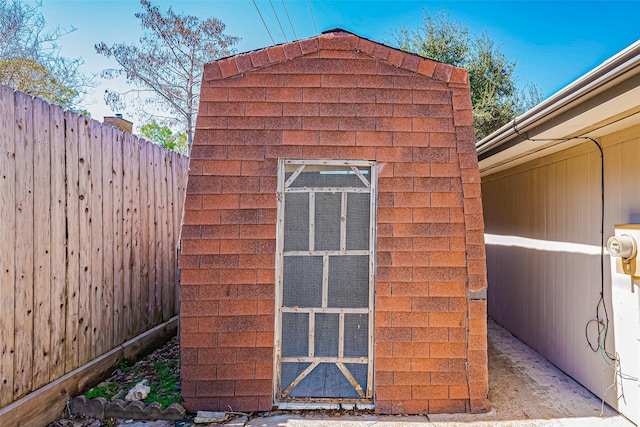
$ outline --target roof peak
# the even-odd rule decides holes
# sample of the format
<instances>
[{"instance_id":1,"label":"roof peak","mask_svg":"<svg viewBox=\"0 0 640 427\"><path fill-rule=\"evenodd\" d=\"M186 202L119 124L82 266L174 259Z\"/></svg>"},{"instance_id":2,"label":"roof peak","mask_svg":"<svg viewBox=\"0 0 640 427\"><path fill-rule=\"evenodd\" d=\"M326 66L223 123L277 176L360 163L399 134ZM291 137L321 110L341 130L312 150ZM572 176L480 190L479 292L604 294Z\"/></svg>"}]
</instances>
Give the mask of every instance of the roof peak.
<instances>
[{"instance_id":1,"label":"roof peak","mask_svg":"<svg viewBox=\"0 0 640 427\"><path fill-rule=\"evenodd\" d=\"M367 54L397 67L441 81L468 85L468 77L464 69L423 57L415 53L403 51L397 48L373 41L341 28L335 28L324 31L318 35L308 38L276 45L223 58L205 65L204 80L216 80L236 76L243 73L297 58L310 55L323 50L331 50L344 51L353 50Z\"/></svg>"},{"instance_id":2,"label":"roof peak","mask_svg":"<svg viewBox=\"0 0 640 427\"><path fill-rule=\"evenodd\" d=\"M329 29L321 32L321 34L327 34L331 33L342 32L354 35L359 37L361 37L356 34L352 32L339 27L334 27L336 28Z\"/></svg>"}]
</instances>

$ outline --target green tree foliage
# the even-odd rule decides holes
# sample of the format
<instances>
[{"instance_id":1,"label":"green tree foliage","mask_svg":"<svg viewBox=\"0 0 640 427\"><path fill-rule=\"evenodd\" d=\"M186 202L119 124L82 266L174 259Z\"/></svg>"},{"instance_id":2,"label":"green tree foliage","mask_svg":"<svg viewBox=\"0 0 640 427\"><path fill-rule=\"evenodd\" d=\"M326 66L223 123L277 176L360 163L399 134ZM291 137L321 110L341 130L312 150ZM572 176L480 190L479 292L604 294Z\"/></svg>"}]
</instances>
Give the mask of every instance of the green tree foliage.
<instances>
[{"instance_id":1,"label":"green tree foliage","mask_svg":"<svg viewBox=\"0 0 640 427\"><path fill-rule=\"evenodd\" d=\"M177 14L170 9L163 13L148 0L139 0L144 12L135 13L144 32L137 45L118 43L108 47L103 41L95 46L98 53L115 59L120 68L103 70L102 77L113 78L124 75L134 89L125 92L109 91L105 94L105 102L115 110L122 109L131 104L136 105L142 117L171 125L179 124L184 127L189 147L191 146L194 122L197 112L202 72L205 63L230 55L239 38L223 34L225 27L222 22L214 18L202 20L194 16Z\"/></svg>"},{"instance_id":2,"label":"green tree foliage","mask_svg":"<svg viewBox=\"0 0 640 427\"><path fill-rule=\"evenodd\" d=\"M543 98L540 90L534 85L527 84L522 91L518 89L514 71L516 62L508 60L491 38L485 33L480 36L470 34L469 30L458 21L452 21L449 15L444 11L432 16L425 10L422 26L414 30L403 29L390 33L400 49L413 52L430 59L468 69L476 137L482 139L508 122L516 116L521 114L540 102Z\"/></svg>"},{"instance_id":3,"label":"green tree foliage","mask_svg":"<svg viewBox=\"0 0 640 427\"><path fill-rule=\"evenodd\" d=\"M165 126L162 126L155 122L151 122L141 127L139 131L141 135L153 142L164 147L182 154L188 154L188 148L187 137L185 133L181 132L174 134L171 129Z\"/></svg>"},{"instance_id":4,"label":"green tree foliage","mask_svg":"<svg viewBox=\"0 0 640 427\"><path fill-rule=\"evenodd\" d=\"M12 59L0 60L0 84L6 85L31 95L43 98L65 106L70 104L77 95L76 91L65 86L54 77L49 69L42 65L32 60L25 58L14 58Z\"/></svg>"},{"instance_id":5,"label":"green tree foliage","mask_svg":"<svg viewBox=\"0 0 640 427\"><path fill-rule=\"evenodd\" d=\"M87 89L92 86L92 81L81 72L80 68L83 63L81 59L71 59L60 56L56 41L67 33L59 28L47 31L45 19L39 9L41 4L30 5L19 0L0 0L0 83L39 97L68 109L77 109Z\"/></svg>"}]
</instances>

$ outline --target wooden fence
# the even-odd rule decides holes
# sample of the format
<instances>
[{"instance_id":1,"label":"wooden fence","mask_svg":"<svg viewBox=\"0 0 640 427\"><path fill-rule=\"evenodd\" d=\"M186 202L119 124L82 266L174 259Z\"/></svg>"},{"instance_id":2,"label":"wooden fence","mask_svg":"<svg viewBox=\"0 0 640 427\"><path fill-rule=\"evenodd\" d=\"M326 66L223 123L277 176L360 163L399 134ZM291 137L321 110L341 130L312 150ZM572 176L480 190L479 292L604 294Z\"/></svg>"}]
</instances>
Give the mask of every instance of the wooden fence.
<instances>
[{"instance_id":1,"label":"wooden fence","mask_svg":"<svg viewBox=\"0 0 640 427\"><path fill-rule=\"evenodd\" d=\"M0 85L0 408L55 380L176 314L176 249L181 222L188 163L188 158L108 126Z\"/></svg>"}]
</instances>

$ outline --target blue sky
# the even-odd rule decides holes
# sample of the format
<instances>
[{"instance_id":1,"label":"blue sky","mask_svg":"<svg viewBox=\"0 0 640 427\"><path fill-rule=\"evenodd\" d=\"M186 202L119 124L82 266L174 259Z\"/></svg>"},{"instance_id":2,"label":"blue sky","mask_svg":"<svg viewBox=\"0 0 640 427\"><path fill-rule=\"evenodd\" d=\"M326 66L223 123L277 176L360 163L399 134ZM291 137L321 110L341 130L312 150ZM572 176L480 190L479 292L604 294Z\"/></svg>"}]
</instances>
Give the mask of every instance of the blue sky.
<instances>
[{"instance_id":1,"label":"blue sky","mask_svg":"<svg viewBox=\"0 0 640 427\"><path fill-rule=\"evenodd\" d=\"M372 40L382 42L391 42L390 31L403 28L414 29L421 24L425 9L434 14L444 9L474 33L486 32L500 47L508 59L517 61L515 73L521 86L528 82L538 84L546 98L628 46L640 39L640 1L404 1L344 0L330 1L284 0L292 25L285 14L282 0L255 0L276 43L294 40L292 24L298 39L309 37L328 29L340 27ZM102 69L115 66L113 62L95 53L93 46L99 42L111 43L136 41L141 34L135 14L140 8L138 0L43 0L42 11L49 26L75 27L76 31L60 39L63 56L84 58L86 73L98 73ZM202 17L215 17L226 23L226 33L243 38L236 50L242 52L269 46L272 42L252 0L189 0L151 1L164 9L171 6L175 11ZM117 85L112 81L104 82L98 79L99 86L87 97L86 107L97 120L114 113L102 101L103 89ZM278 15L285 36L277 23L272 5ZM309 3L318 31L314 29ZM124 111L126 118L132 112Z\"/></svg>"}]
</instances>

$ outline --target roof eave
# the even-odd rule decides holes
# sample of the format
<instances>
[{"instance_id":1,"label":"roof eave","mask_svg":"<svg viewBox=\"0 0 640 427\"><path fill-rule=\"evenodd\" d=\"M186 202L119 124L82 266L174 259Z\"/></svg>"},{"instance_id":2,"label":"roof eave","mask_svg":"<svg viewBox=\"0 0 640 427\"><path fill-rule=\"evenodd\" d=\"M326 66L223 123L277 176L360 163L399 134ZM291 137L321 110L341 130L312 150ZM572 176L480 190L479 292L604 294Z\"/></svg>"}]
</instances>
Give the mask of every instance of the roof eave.
<instances>
[{"instance_id":1,"label":"roof eave","mask_svg":"<svg viewBox=\"0 0 640 427\"><path fill-rule=\"evenodd\" d=\"M609 84L640 64L640 40L607 60L591 71L565 87L528 111L514 119L491 134L476 143L476 148L479 156L486 155L488 151L499 152L499 147L508 143L531 128L538 127L572 106L603 89Z\"/></svg>"}]
</instances>

